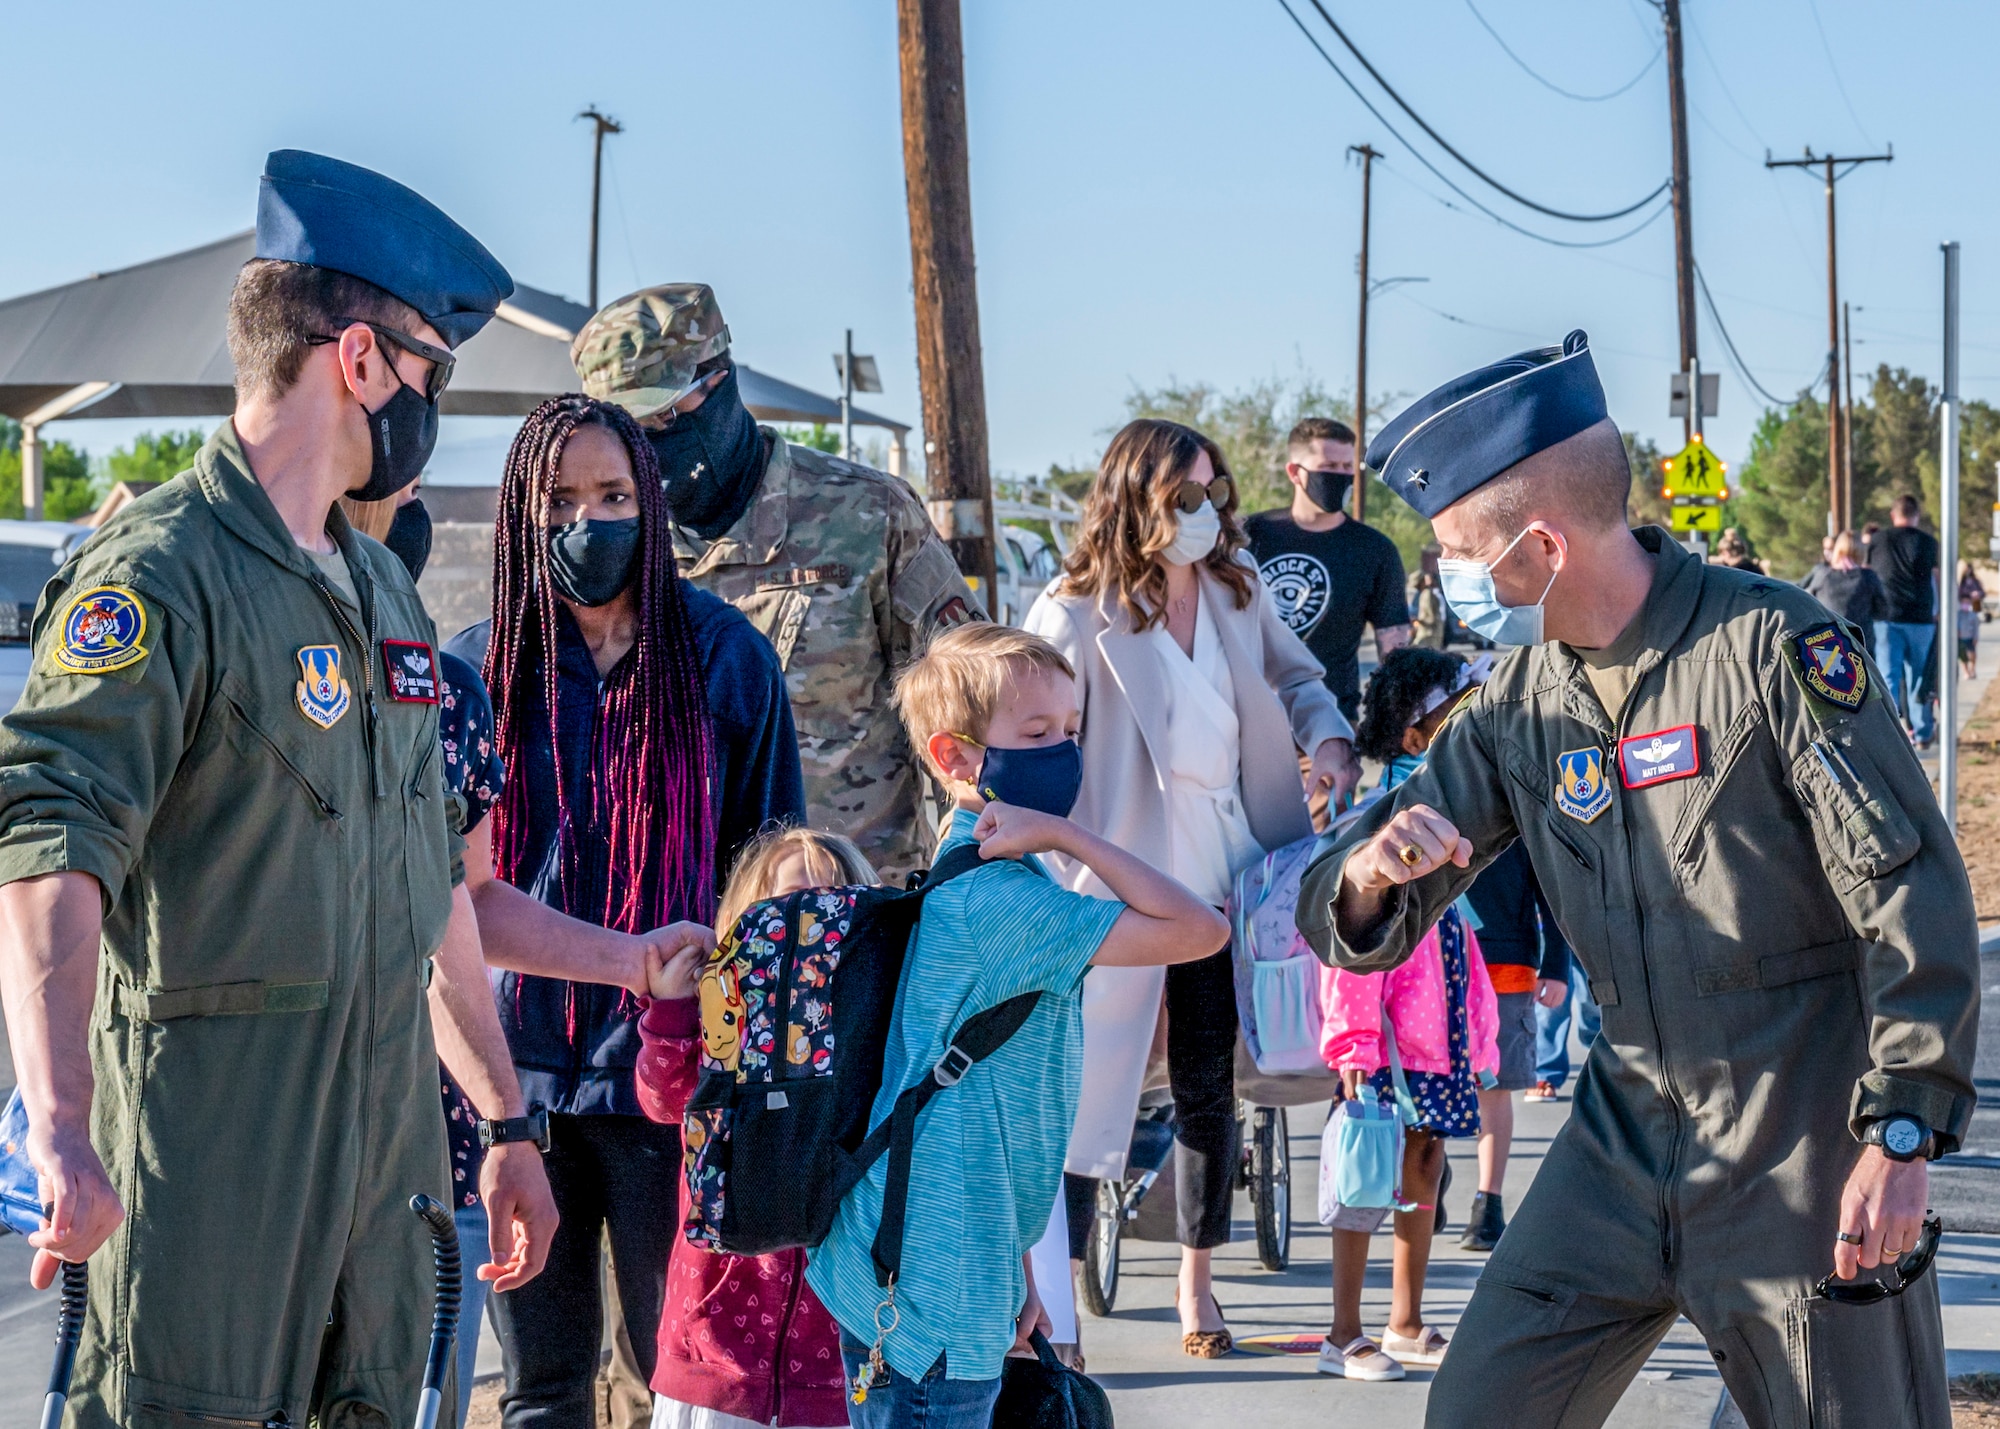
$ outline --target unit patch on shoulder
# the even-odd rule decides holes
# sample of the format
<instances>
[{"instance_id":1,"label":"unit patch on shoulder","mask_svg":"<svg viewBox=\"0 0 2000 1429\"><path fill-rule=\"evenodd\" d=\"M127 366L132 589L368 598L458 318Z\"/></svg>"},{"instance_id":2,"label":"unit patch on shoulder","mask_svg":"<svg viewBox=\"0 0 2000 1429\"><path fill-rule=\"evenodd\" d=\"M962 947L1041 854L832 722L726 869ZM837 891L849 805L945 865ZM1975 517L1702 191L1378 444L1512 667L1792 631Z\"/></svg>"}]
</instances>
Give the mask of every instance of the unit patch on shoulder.
<instances>
[{"instance_id":1,"label":"unit patch on shoulder","mask_svg":"<svg viewBox=\"0 0 2000 1429\"><path fill-rule=\"evenodd\" d=\"M335 645L311 645L300 649L297 653L303 676L296 687L297 702L302 713L308 720L323 729L330 729L346 713L351 701L350 687L340 673L340 648Z\"/></svg>"},{"instance_id":2,"label":"unit patch on shoulder","mask_svg":"<svg viewBox=\"0 0 2000 1429\"><path fill-rule=\"evenodd\" d=\"M439 681L436 657L430 645L424 642L384 639L382 645L387 694L391 701L430 704L439 703Z\"/></svg>"},{"instance_id":3,"label":"unit patch on shoulder","mask_svg":"<svg viewBox=\"0 0 2000 1429\"><path fill-rule=\"evenodd\" d=\"M1865 662L1845 632L1836 624L1828 623L1808 630L1792 638L1791 643L1797 672L1806 689L1824 701L1848 710L1859 709L1868 694L1868 676Z\"/></svg>"},{"instance_id":4,"label":"unit patch on shoulder","mask_svg":"<svg viewBox=\"0 0 2000 1429\"><path fill-rule=\"evenodd\" d=\"M1595 747L1561 753L1558 757L1558 773L1554 793L1555 804L1565 815L1588 824L1602 814L1612 801L1612 791L1604 776L1604 753Z\"/></svg>"},{"instance_id":5,"label":"unit patch on shoulder","mask_svg":"<svg viewBox=\"0 0 2000 1429\"><path fill-rule=\"evenodd\" d=\"M51 657L58 669L77 674L106 674L130 667L145 659L149 651L144 643L148 625L147 611L136 593L122 586L104 585L87 589L73 596L63 611Z\"/></svg>"},{"instance_id":6,"label":"unit patch on shoulder","mask_svg":"<svg viewBox=\"0 0 2000 1429\"><path fill-rule=\"evenodd\" d=\"M1627 789L1638 789L1662 782L1694 776L1700 772L1699 735L1695 725L1688 724L1656 732L1632 736L1621 740L1618 747L1621 779Z\"/></svg>"}]
</instances>

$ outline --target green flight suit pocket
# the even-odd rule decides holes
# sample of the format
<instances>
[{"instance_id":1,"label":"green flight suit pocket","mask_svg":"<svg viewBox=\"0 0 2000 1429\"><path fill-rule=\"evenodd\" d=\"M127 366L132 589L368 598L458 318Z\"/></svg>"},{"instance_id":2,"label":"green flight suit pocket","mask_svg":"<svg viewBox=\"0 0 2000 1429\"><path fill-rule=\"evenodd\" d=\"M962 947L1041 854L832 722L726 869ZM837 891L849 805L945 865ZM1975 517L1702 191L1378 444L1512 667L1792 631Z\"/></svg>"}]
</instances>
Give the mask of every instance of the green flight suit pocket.
<instances>
[{"instance_id":1,"label":"green flight suit pocket","mask_svg":"<svg viewBox=\"0 0 2000 1429\"><path fill-rule=\"evenodd\" d=\"M1841 746L1834 737L1817 739L1793 763L1794 784L1800 800L1816 828L1824 852L1830 857L1828 872L1838 891L1845 894L1904 865L1917 853L1922 840L1866 750L1858 743Z\"/></svg>"},{"instance_id":2,"label":"green flight suit pocket","mask_svg":"<svg viewBox=\"0 0 2000 1429\"><path fill-rule=\"evenodd\" d=\"M1503 1301L1507 1307L1506 1321L1513 1339L1527 1341L1553 1336L1561 1331L1578 1297L1578 1290L1539 1273L1508 1262L1491 1261L1478 1279L1478 1292Z\"/></svg>"},{"instance_id":3,"label":"green flight suit pocket","mask_svg":"<svg viewBox=\"0 0 2000 1429\"><path fill-rule=\"evenodd\" d=\"M1928 1287L1919 1284L1903 1295L1871 1305L1845 1304L1815 1296L1785 1302L1785 1332L1794 1392L1791 1422L1814 1429L1877 1429L1891 1425L1940 1425L1950 1422L1944 1351L1934 1278Z\"/></svg>"},{"instance_id":4,"label":"green flight suit pocket","mask_svg":"<svg viewBox=\"0 0 2000 1429\"><path fill-rule=\"evenodd\" d=\"M454 895L449 821L437 766L439 755L437 741L433 738L417 764L416 775L410 780L405 805L404 859L408 884L408 902L414 951L420 966L426 963L442 945Z\"/></svg>"}]
</instances>

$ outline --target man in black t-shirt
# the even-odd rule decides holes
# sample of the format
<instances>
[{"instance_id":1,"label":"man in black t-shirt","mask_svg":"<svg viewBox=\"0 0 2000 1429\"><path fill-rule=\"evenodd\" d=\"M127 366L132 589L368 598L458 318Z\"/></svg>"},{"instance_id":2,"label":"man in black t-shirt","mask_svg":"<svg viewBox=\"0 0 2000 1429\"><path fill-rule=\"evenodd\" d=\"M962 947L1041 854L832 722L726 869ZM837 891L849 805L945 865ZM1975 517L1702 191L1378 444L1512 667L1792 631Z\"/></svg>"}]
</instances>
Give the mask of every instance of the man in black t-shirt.
<instances>
[{"instance_id":1,"label":"man in black t-shirt","mask_svg":"<svg viewBox=\"0 0 2000 1429\"><path fill-rule=\"evenodd\" d=\"M1940 548L1937 539L1917 527L1922 510L1915 497L1904 494L1891 503L1891 527L1878 531L1868 547L1867 564L1882 581L1887 602L1885 619L1875 624L1875 653L1882 666L1891 700L1902 710L1919 746L1927 749L1935 740L1934 709L1917 697L1936 636L1936 593Z\"/></svg>"},{"instance_id":2,"label":"man in black t-shirt","mask_svg":"<svg viewBox=\"0 0 2000 1429\"><path fill-rule=\"evenodd\" d=\"M1325 683L1351 724L1359 721L1360 687L1357 653L1364 624L1373 626L1380 656L1409 643L1411 632L1401 556L1385 534L1347 516L1341 508L1355 479L1355 434L1347 425L1331 419L1315 417L1300 421L1289 434L1286 471L1295 491L1290 508L1252 514L1244 524L1250 548L1280 614L1325 668Z\"/></svg>"}]
</instances>

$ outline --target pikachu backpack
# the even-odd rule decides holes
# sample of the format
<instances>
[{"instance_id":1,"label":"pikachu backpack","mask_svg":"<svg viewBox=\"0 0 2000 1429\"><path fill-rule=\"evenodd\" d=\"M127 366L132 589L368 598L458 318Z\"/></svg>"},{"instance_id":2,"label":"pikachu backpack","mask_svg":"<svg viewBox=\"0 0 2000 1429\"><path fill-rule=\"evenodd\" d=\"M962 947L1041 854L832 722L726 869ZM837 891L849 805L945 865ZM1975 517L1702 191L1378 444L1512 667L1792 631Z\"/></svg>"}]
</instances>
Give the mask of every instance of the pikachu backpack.
<instances>
[{"instance_id":1,"label":"pikachu backpack","mask_svg":"<svg viewBox=\"0 0 2000 1429\"><path fill-rule=\"evenodd\" d=\"M685 1233L692 1245L749 1256L822 1242L840 1201L885 1152L891 1156L881 1226L874 1248L879 1275L899 1270L903 1215L918 1112L1019 1030L1041 994L1019 995L966 1018L937 1063L900 1091L891 1114L872 1132L868 1120L881 1085L885 1051L906 952L928 892L983 865L976 845L964 844L949 851L914 890L853 885L800 891L753 905L726 933L699 980L700 1078L683 1124L684 1168L690 1194Z\"/></svg>"}]
</instances>

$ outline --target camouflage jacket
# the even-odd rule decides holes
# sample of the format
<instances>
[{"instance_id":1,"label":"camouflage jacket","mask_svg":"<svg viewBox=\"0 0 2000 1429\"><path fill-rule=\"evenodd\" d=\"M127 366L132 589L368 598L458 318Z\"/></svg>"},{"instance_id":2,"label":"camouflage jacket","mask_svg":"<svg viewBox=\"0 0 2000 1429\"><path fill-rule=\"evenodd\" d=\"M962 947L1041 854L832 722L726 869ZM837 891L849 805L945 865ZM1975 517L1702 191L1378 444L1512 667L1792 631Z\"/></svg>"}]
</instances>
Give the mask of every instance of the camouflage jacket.
<instances>
[{"instance_id":1,"label":"camouflage jacket","mask_svg":"<svg viewBox=\"0 0 2000 1429\"><path fill-rule=\"evenodd\" d=\"M885 878L896 879L927 862L929 822L920 812L921 772L890 700L893 676L934 628L971 618L972 595L914 491L900 479L787 441L765 428L772 446L758 496L734 526L710 543L677 528L675 550L685 577L733 604L773 643L784 670L798 732L810 823L854 838Z\"/></svg>"}]
</instances>

